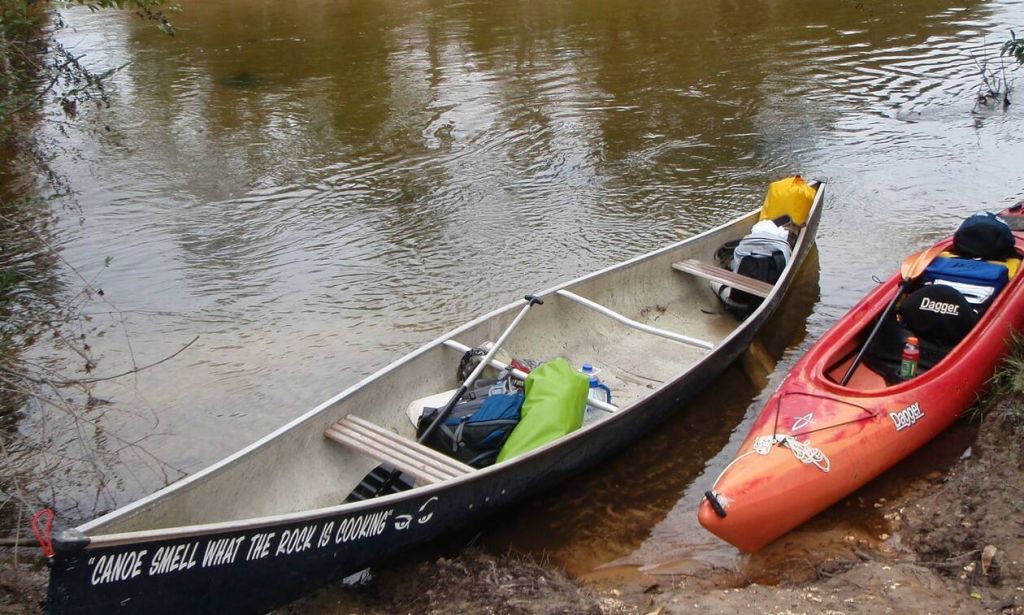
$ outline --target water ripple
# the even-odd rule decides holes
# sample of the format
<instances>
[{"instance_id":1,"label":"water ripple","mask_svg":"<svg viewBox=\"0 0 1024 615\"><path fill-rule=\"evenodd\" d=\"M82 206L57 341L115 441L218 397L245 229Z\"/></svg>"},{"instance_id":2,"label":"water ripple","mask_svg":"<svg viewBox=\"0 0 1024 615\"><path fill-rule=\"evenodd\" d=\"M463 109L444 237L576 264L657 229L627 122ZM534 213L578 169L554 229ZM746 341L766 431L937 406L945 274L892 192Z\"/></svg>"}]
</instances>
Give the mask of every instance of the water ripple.
<instances>
[{"instance_id":1,"label":"water ripple","mask_svg":"<svg viewBox=\"0 0 1024 615\"><path fill-rule=\"evenodd\" d=\"M815 7L812 24L793 16L805 8L793 3L695 3L611 1L597 9L569 2L521 3L496 8L473 0L442 4L383 0L370 12L353 3L187 2L176 40L161 39L134 21L72 9L67 40L101 71L134 60L111 81L110 134L72 133L82 153L54 161L74 182L84 214L61 221L62 256L99 284L124 313L133 346L157 355L201 335L188 357L147 374L136 388L108 386L124 404L160 408L162 420L195 444L170 439L153 452L192 468L222 456L442 331L507 301L708 228L760 203L767 180L795 172L830 180L829 201L821 229L822 302L808 322L810 335L818 333L897 260L895 247L919 246L979 207L996 208L1020 196L1021 110L971 114L979 76L972 57L991 57L1009 24L1024 21L1019 3L907 2L887 9L838 2ZM96 341L107 362L131 361L119 335ZM152 488L152 482L118 494L123 501Z\"/></svg>"}]
</instances>

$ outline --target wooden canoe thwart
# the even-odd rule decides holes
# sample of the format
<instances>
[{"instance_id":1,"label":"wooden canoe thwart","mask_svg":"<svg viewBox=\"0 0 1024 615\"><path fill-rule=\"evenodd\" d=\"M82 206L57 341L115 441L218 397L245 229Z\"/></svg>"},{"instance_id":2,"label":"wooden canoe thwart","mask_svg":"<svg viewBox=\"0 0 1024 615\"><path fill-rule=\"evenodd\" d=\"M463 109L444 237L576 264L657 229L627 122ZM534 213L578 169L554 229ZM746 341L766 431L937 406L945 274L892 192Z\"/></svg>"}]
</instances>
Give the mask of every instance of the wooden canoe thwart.
<instances>
[{"instance_id":1,"label":"wooden canoe thwart","mask_svg":"<svg viewBox=\"0 0 1024 615\"><path fill-rule=\"evenodd\" d=\"M55 534L48 605L52 613L97 613L264 612L319 587L554 484L606 458L675 413L686 412L686 403L738 357L782 300L814 242L826 188L818 186L806 221L797 234L791 258L774 286L741 279L716 266L715 253L723 244L745 237L759 217L758 209L693 237L538 293L536 306L520 300L476 319L410 353L237 453L154 494L97 519ZM512 328L501 347L504 355L546 361L562 356L576 369L585 362L601 367L601 379L614 391L614 404L593 400L598 416L574 432L507 461L478 470L417 443L415 429L405 412L411 403L459 388L456 370L467 348L499 339ZM380 463L401 471L413 488L358 501L345 500ZM723 310L708 278L738 286L765 299L750 316L740 321ZM485 363L491 376L506 365L496 356Z\"/></svg>"},{"instance_id":2,"label":"wooden canoe thwart","mask_svg":"<svg viewBox=\"0 0 1024 615\"><path fill-rule=\"evenodd\" d=\"M349 415L342 418L325 432L325 436L340 444L349 446L415 477L418 482L423 484L440 482L472 472L473 468L408 438L404 438L353 415Z\"/></svg>"},{"instance_id":3,"label":"wooden canoe thwart","mask_svg":"<svg viewBox=\"0 0 1024 615\"><path fill-rule=\"evenodd\" d=\"M921 303L922 309L938 314L957 315L960 307L982 313L974 325L926 370L901 381L888 380L860 358L866 340L892 335L892 328L881 326L879 336L871 336L877 322L897 322L887 309L899 292L909 292L916 287L934 293L936 286L924 287L922 274L955 244L951 237L904 261L904 269L862 299L806 352L765 405L735 457L706 493L698 511L699 522L708 530L744 551L756 551L860 488L938 435L973 404L1007 351L1013 333L1024 327L1024 276L1018 270L987 306ZM1013 231L1018 255L1024 252L1024 207L1016 206L999 214ZM958 266L988 265L982 260L963 259ZM998 264L1009 272L1016 269L1010 259ZM921 331L906 330L905 335L923 335ZM902 346L902 337L894 339L897 347Z\"/></svg>"},{"instance_id":4,"label":"wooden canoe thwart","mask_svg":"<svg viewBox=\"0 0 1024 615\"><path fill-rule=\"evenodd\" d=\"M673 263L673 268L688 273L741 290L762 298L767 297L773 289L773 285L725 269L692 259L688 259L681 262Z\"/></svg>"}]
</instances>

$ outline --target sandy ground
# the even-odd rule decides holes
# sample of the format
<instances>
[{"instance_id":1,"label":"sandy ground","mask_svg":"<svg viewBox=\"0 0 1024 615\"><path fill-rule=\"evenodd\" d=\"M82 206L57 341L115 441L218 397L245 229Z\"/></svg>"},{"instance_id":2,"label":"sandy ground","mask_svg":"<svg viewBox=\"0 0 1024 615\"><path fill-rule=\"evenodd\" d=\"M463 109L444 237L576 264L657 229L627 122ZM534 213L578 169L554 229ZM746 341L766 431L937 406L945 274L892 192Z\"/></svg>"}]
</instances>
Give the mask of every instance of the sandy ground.
<instances>
[{"instance_id":1,"label":"sandy ground","mask_svg":"<svg viewBox=\"0 0 1024 615\"><path fill-rule=\"evenodd\" d=\"M757 570L755 564L742 571L709 568L661 577L645 585L606 580L584 586L556 567L512 554L497 557L474 547L442 555L406 557L405 562L377 568L373 581L356 589L325 588L280 610L284 613L579 613L610 614L737 613L1011 613L1024 613L1024 397L1001 402L983 422L968 454L945 473L933 471L901 485L899 493L883 498L869 487L847 500L846 507L871 506L883 522L855 532L841 522L815 520L769 547L775 554L758 560L766 570ZM46 567L37 549L22 547L17 550L0 546L0 613L38 613L45 604Z\"/></svg>"}]
</instances>

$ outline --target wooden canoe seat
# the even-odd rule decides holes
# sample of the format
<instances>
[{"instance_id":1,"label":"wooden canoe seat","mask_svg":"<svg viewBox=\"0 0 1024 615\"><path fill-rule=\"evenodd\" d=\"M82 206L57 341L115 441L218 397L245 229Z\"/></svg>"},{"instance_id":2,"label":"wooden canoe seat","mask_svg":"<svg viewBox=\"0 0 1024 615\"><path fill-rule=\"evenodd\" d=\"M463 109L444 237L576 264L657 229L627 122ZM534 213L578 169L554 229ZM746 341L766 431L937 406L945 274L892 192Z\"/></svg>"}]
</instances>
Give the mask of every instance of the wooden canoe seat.
<instances>
[{"instance_id":1,"label":"wooden canoe seat","mask_svg":"<svg viewBox=\"0 0 1024 615\"><path fill-rule=\"evenodd\" d=\"M348 415L329 427L325 432L325 437L363 453L381 462L387 463L416 478L418 482L426 484L436 483L467 474L475 470L472 467L412 440L407 439L359 417Z\"/></svg>"},{"instance_id":2,"label":"wooden canoe seat","mask_svg":"<svg viewBox=\"0 0 1024 615\"><path fill-rule=\"evenodd\" d=\"M694 259L689 259L671 264L674 269L688 273L692 275L706 279L764 298L772 291L773 285L750 277L739 274L727 269L710 265Z\"/></svg>"}]
</instances>

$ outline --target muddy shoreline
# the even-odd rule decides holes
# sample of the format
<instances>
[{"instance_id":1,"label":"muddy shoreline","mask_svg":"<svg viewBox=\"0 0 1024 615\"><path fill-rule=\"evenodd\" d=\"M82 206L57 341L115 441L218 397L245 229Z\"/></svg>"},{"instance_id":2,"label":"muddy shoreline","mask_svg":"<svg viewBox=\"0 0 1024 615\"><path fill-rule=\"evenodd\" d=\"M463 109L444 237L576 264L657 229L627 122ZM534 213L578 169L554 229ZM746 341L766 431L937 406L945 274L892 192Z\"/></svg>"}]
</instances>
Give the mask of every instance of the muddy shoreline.
<instances>
[{"instance_id":1,"label":"muddy shoreline","mask_svg":"<svg viewBox=\"0 0 1024 615\"><path fill-rule=\"evenodd\" d=\"M776 553L749 558L741 569L701 568L654 576L639 582L635 574L620 579L613 575L583 584L549 561L514 553L494 554L472 545L472 535L434 546L375 569L373 580L359 588L326 587L279 610L283 613L453 613L682 613L698 610L708 613L733 613L740 609L785 613L911 612L1024 613L1024 492L1024 395L998 403L980 425L970 449L945 472L931 470L900 484L897 494L888 493L883 477L767 549ZM0 610L6 613L35 613L45 607L46 566L38 548L23 545L18 548L0 547ZM871 507L881 521L866 528L849 526L843 508Z\"/></svg>"},{"instance_id":2,"label":"muddy shoreline","mask_svg":"<svg viewBox=\"0 0 1024 615\"><path fill-rule=\"evenodd\" d=\"M1024 523L1020 514L1024 509L1024 444L1024 397L1018 396L1000 402L981 423L970 447L947 471L925 470L898 485L897 494L883 477L766 549L775 553L750 558L740 570L709 567L656 576L639 583L634 575L580 583L555 565L513 553L494 555L476 547L438 556L425 554L376 569L373 581L358 589L325 588L280 610L285 613L311 612L380 614L401 612L560 613L734 613L741 609L778 613L888 613L1024 613ZM878 522L866 527L851 527L845 510L871 507Z\"/></svg>"}]
</instances>

